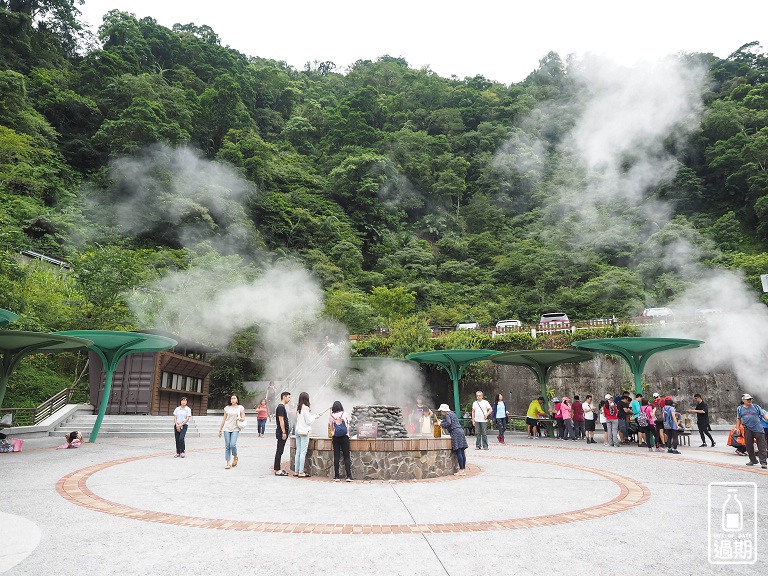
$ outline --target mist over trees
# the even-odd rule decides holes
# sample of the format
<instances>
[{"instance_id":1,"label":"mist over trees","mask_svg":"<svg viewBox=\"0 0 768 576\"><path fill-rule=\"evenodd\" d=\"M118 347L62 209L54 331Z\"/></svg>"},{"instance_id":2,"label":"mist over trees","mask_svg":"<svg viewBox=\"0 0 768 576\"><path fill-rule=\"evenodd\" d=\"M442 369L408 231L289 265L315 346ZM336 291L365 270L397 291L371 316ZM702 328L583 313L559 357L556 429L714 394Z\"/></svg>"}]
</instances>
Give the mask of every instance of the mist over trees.
<instances>
[{"instance_id":1,"label":"mist over trees","mask_svg":"<svg viewBox=\"0 0 768 576\"><path fill-rule=\"evenodd\" d=\"M534 323L542 312L563 311L575 319L636 315L643 307L671 303L711 268L741 269L755 290L768 266L768 57L756 41L744 45L723 60L711 54L681 54L646 75L606 64L546 54L525 81L507 86L482 77L444 78L391 56L359 61L342 71L332 62L310 62L301 70L222 46L216 32L204 25L161 26L153 19L114 10L107 13L95 39L83 34L75 1L0 2L0 306L21 314L19 328L45 330L151 327L157 287L170 273L193 276L196 269L216 270L217 279L255 277L274 263L296 262L310 270L325 294L324 314L360 334L398 325L418 342L425 325L453 325L465 319L489 325L505 317ZM33 250L69 262L72 270L60 273L18 263L20 250Z\"/></svg>"}]
</instances>

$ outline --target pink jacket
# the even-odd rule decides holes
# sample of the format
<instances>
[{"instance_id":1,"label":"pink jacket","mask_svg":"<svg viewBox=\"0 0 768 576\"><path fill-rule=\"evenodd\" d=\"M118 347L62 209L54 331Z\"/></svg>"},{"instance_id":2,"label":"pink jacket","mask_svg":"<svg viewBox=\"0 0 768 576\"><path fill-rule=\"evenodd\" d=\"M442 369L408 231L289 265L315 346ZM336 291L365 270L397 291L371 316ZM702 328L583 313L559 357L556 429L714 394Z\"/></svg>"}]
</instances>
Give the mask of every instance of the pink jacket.
<instances>
[{"instance_id":1,"label":"pink jacket","mask_svg":"<svg viewBox=\"0 0 768 576\"><path fill-rule=\"evenodd\" d=\"M565 404L567 403L563 402L560 405L560 410L563 419L571 419L572 407L570 404Z\"/></svg>"}]
</instances>

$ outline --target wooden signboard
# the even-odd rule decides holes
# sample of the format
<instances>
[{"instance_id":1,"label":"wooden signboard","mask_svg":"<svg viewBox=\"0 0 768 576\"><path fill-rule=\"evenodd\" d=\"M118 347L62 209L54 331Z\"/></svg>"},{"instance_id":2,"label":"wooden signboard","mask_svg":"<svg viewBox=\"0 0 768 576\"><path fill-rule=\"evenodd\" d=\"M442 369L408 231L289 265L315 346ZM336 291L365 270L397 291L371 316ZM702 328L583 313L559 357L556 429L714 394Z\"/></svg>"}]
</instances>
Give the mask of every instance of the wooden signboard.
<instances>
[{"instance_id":1,"label":"wooden signboard","mask_svg":"<svg viewBox=\"0 0 768 576\"><path fill-rule=\"evenodd\" d=\"M366 421L362 422L357 422L357 435L358 439L376 439L378 432L378 422L374 421Z\"/></svg>"}]
</instances>

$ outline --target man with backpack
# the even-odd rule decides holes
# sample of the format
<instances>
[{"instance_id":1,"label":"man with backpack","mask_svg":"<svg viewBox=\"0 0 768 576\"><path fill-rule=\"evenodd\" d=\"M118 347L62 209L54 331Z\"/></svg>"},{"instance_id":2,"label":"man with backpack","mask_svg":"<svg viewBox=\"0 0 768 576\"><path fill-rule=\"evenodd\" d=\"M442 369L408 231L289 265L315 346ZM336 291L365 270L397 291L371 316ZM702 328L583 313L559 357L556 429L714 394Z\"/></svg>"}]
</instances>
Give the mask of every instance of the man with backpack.
<instances>
[{"instance_id":1,"label":"man with backpack","mask_svg":"<svg viewBox=\"0 0 768 576\"><path fill-rule=\"evenodd\" d=\"M744 439L749 459L748 466L753 466L758 464L755 454L754 442L757 442L759 462L763 469L768 468L767 455L766 437L763 426L763 422L765 417L765 411L758 405L753 403L753 397L749 394L743 394L742 398L743 404L737 408L737 418L736 422L737 426L743 425L744 433Z\"/></svg>"}]
</instances>

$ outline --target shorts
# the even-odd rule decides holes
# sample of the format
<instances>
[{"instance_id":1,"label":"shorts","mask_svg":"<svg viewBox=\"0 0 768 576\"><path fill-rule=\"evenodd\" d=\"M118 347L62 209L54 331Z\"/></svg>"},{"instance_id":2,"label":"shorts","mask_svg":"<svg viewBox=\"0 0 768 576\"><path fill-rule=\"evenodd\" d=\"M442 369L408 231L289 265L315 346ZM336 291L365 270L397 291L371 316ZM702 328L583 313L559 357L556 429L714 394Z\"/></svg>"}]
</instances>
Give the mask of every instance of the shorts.
<instances>
[{"instance_id":1,"label":"shorts","mask_svg":"<svg viewBox=\"0 0 768 576\"><path fill-rule=\"evenodd\" d=\"M602 424L603 430L607 432L607 423L603 422Z\"/></svg>"},{"instance_id":2,"label":"shorts","mask_svg":"<svg viewBox=\"0 0 768 576\"><path fill-rule=\"evenodd\" d=\"M538 427L538 420L534 418L528 417L526 417L526 421L527 425L531 426L535 426Z\"/></svg>"},{"instance_id":3,"label":"shorts","mask_svg":"<svg viewBox=\"0 0 768 576\"><path fill-rule=\"evenodd\" d=\"M657 421L659 420L655 421L656 426L656 430L663 430L663 421Z\"/></svg>"},{"instance_id":4,"label":"shorts","mask_svg":"<svg viewBox=\"0 0 768 576\"><path fill-rule=\"evenodd\" d=\"M619 419L618 422L618 431L623 433L626 434L628 430L627 420L623 419Z\"/></svg>"},{"instance_id":5,"label":"shorts","mask_svg":"<svg viewBox=\"0 0 768 576\"><path fill-rule=\"evenodd\" d=\"M589 420L585 420L586 431L595 431L595 421L596 420L593 419Z\"/></svg>"}]
</instances>

